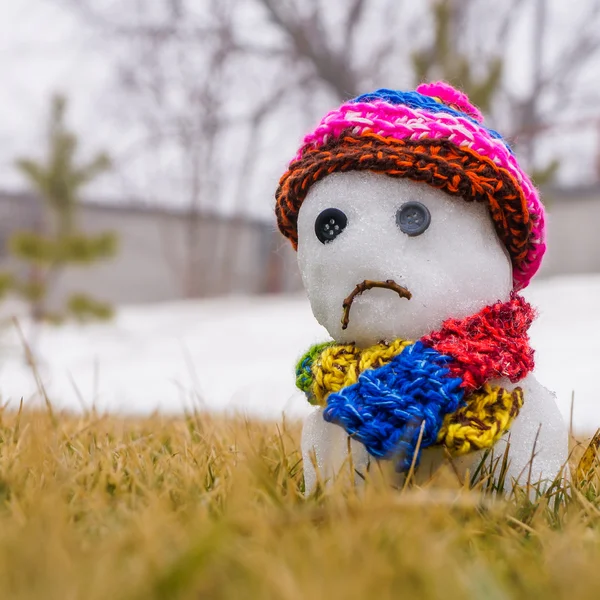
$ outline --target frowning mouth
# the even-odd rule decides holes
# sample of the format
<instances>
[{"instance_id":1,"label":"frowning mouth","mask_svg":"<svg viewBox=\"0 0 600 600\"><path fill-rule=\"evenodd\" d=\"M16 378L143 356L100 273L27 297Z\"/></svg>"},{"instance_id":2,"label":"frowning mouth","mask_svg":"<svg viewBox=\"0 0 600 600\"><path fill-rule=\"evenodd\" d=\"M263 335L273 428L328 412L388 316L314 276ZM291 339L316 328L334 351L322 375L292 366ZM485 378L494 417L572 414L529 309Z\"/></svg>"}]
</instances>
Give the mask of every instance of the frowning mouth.
<instances>
[{"instance_id":1,"label":"frowning mouth","mask_svg":"<svg viewBox=\"0 0 600 600\"><path fill-rule=\"evenodd\" d=\"M401 298L411 299L412 295L410 291L405 287L398 284L393 280L379 281L365 280L361 283L357 284L353 291L350 294L343 302L342 307L343 307L342 324L342 330L344 330L348 327L350 316L350 309L355 298L368 290L375 288L382 288L389 289L396 292Z\"/></svg>"}]
</instances>

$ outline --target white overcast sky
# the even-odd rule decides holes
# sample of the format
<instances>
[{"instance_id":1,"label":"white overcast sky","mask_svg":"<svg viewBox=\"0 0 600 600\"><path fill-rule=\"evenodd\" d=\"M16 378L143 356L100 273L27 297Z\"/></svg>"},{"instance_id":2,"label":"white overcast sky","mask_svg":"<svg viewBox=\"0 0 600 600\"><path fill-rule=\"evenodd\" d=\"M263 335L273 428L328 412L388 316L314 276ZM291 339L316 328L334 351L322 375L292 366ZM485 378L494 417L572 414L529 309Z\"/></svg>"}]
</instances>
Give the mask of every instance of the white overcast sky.
<instances>
[{"instance_id":1,"label":"white overcast sky","mask_svg":"<svg viewBox=\"0 0 600 600\"><path fill-rule=\"evenodd\" d=\"M71 102L70 120L77 131L84 134L85 144L84 149L105 148L116 154L131 142L136 133L115 120L110 99L112 64L107 49L96 35L58 5L57 0L0 0L0 189L19 188L23 185L13 166L15 156L35 153L39 148L48 107L48 99L55 90L67 93ZM586 0L571 1L551 0L552 12L551 26L556 34L551 37L558 48L561 37ZM596 134L577 132L578 137L560 136L556 139L557 146L568 156L581 151L582 145L591 152L597 142ZM589 180L591 158L587 154L572 161L566 160L562 177L572 182L580 178L579 165L585 164ZM529 85L526 61L517 61L521 71L510 73L515 85ZM92 191L93 195L115 192L120 186L105 183ZM590 86L600 87L600 63L590 74ZM523 50L516 45L514 52L520 54ZM527 37L524 33L521 44L527 44ZM381 83L394 87L388 81Z\"/></svg>"}]
</instances>

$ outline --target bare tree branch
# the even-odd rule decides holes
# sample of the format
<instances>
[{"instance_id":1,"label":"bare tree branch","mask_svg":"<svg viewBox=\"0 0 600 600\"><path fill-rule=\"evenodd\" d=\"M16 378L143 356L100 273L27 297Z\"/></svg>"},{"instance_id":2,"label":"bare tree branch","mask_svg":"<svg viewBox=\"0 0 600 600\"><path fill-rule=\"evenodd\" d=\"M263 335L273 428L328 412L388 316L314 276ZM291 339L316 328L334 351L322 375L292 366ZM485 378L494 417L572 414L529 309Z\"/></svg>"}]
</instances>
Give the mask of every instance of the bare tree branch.
<instances>
[{"instance_id":1,"label":"bare tree branch","mask_svg":"<svg viewBox=\"0 0 600 600\"><path fill-rule=\"evenodd\" d=\"M298 58L309 62L316 73L322 80L341 99L358 94L358 84L350 68L341 55L335 52L326 39L318 10L314 10L311 16L307 19L298 14L286 16L278 0L258 0L267 11L273 23L285 33L293 47ZM313 5L318 8L318 0Z\"/></svg>"},{"instance_id":2,"label":"bare tree branch","mask_svg":"<svg viewBox=\"0 0 600 600\"><path fill-rule=\"evenodd\" d=\"M498 35L497 39L500 44L505 44L513 26L515 22L520 15L520 10L525 4L527 0L513 0L505 10L500 22L500 26L498 28Z\"/></svg>"},{"instance_id":3,"label":"bare tree branch","mask_svg":"<svg viewBox=\"0 0 600 600\"><path fill-rule=\"evenodd\" d=\"M344 43L345 49L347 53L352 53L354 42L354 35L364 13L365 5L365 0L354 0L351 5L347 15L345 28Z\"/></svg>"}]
</instances>

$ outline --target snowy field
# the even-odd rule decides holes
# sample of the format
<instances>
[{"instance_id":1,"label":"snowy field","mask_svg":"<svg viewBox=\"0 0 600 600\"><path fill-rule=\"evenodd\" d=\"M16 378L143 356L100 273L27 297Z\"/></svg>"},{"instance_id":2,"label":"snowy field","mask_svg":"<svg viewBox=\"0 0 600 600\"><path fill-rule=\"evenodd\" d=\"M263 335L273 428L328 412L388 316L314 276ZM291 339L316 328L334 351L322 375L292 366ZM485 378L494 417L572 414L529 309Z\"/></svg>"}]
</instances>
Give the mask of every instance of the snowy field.
<instances>
[{"instance_id":1,"label":"snowy field","mask_svg":"<svg viewBox=\"0 0 600 600\"><path fill-rule=\"evenodd\" d=\"M100 410L137 414L155 411L179 412L194 407L241 412L253 416L278 418L283 411L290 416L301 416L309 409L302 396L295 391L293 369L296 358L312 343L327 339L325 331L314 321L307 301L302 297L270 297L266 298L231 298L122 308L113 323L84 326L68 325L61 328L46 327L37 335L37 370L50 399L55 407L77 410L94 405ZM588 432L600 426L600 396L596 382L600 369L600 275L541 280L524 294L539 309L540 317L532 329L532 339L536 354L538 380L557 393L559 404L565 418L569 419L572 393L575 399L573 424L576 431ZM12 326L4 332L0 345L0 393L4 402L15 408L22 397L30 406L39 403L41 399L32 369L25 364L18 335ZM25 321L22 325L27 338L33 334Z\"/></svg>"}]
</instances>

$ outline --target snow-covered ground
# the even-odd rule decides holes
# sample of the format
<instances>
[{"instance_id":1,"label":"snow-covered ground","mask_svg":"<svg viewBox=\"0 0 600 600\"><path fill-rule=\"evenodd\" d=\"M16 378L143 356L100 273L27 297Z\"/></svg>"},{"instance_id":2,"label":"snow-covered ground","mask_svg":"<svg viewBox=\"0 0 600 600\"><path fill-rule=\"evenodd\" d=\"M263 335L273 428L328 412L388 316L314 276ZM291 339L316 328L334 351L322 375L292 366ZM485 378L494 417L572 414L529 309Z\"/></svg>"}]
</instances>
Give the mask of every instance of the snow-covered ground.
<instances>
[{"instance_id":1,"label":"snow-covered ground","mask_svg":"<svg viewBox=\"0 0 600 600\"><path fill-rule=\"evenodd\" d=\"M290 416L301 416L309 409L302 396L295 392L293 370L295 359L312 343L326 339L326 332L315 322L306 299L302 297L269 297L265 298L231 298L123 308L112 323L86 326L67 325L60 328L46 327L40 332L37 344L38 370L49 397L56 407L76 410L96 404L97 409L130 413L148 413L155 410L177 412L196 406L220 410L230 410L263 417L279 417L283 411ZM532 285L525 295L539 309L540 317L532 329L533 344L537 351L537 375L541 382L556 392L563 415L569 420L571 398L574 391L574 426L577 431L588 432L600 426L600 394L597 382L600 376L600 275L543 280ZM40 403L40 398L32 369L25 364L16 331L11 327L0 342L0 393L4 402L17 407L21 397L30 404ZM23 323L26 337L31 335L27 323Z\"/></svg>"}]
</instances>

